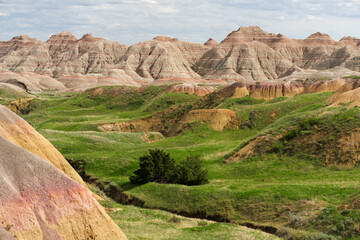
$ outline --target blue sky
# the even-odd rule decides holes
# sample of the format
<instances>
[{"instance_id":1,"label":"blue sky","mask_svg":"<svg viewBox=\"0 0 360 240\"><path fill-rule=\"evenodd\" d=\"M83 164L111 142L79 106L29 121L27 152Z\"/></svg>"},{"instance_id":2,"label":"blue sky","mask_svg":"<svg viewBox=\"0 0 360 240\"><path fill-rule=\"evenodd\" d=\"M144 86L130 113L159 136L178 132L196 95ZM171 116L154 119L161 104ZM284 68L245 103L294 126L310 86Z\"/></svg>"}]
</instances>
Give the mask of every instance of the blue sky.
<instances>
[{"instance_id":1,"label":"blue sky","mask_svg":"<svg viewBox=\"0 0 360 240\"><path fill-rule=\"evenodd\" d=\"M247 0L98 0L78 1L64 0L60 1L48 0L0 0L0 40L8 40L17 35L26 34L44 41L48 39L53 33L57 33L63 30L69 31L79 38L86 33L92 33L96 36L123 43L130 44L151 39L158 35L167 35L186 41L204 43L210 36L218 41L223 40L227 34L241 26L258 25L267 32L280 33L292 38L305 38L316 31L327 33L333 38L337 40L344 36L352 36L360 38L360 0Z\"/></svg>"}]
</instances>

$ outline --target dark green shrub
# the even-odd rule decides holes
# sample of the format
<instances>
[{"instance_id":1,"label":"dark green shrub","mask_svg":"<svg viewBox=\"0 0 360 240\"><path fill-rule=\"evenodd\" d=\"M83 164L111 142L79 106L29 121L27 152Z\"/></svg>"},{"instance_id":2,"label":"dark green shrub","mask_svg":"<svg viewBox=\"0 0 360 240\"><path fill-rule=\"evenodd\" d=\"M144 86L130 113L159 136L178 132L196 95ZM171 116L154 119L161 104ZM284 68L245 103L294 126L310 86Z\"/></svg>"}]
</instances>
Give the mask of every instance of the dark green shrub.
<instances>
[{"instance_id":1,"label":"dark green shrub","mask_svg":"<svg viewBox=\"0 0 360 240\"><path fill-rule=\"evenodd\" d=\"M199 157L195 156L189 156L183 161L176 165L174 159L171 158L169 154L162 150L156 149L149 149L149 155L142 156L139 160L140 169L136 170L132 176L130 176L130 182L137 184L143 184L148 182L169 183L175 183L187 185L197 185L204 184L208 182L208 177L207 170L202 168L202 162Z\"/></svg>"},{"instance_id":2,"label":"dark green shrub","mask_svg":"<svg viewBox=\"0 0 360 240\"><path fill-rule=\"evenodd\" d=\"M137 183L141 184L149 182L168 183L173 183L177 176L175 175L176 171L175 167L176 168L174 159L170 158L170 154L169 154L162 150L156 149L149 149L149 155L142 156L139 160L140 169L136 170L133 176L130 177L130 181L133 183Z\"/></svg>"},{"instance_id":3,"label":"dark green shrub","mask_svg":"<svg viewBox=\"0 0 360 240\"><path fill-rule=\"evenodd\" d=\"M201 159L197 156L190 156L183 160L177 168L178 168L178 183L186 185L197 185L206 184L208 181L208 175L207 170L202 168L203 166Z\"/></svg>"},{"instance_id":4,"label":"dark green shrub","mask_svg":"<svg viewBox=\"0 0 360 240\"><path fill-rule=\"evenodd\" d=\"M320 126L322 123L323 122L319 119L314 117L310 117L312 118L307 119L302 122L300 126L286 133L282 139L281 140L289 141L293 139L298 136L301 132L305 130L309 130L313 127L316 126Z\"/></svg>"},{"instance_id":5,"label":"dark green shrub","mask_svg":"<svg viewBox=\"0 0 360 240\"><path fill-rule=\"evenodd\" d=\"M273 153L278 153L282 154L284 150L285 147L282 142L278 142L276 143L271 147L270 152Z\"/></svg>"},{"instance_id":6,"label":"dark green shrub","mask_svg":"<svg viewBox=\"0 0 360 240\"><path fill-rule=\"evenodd\" d=\"M296 128L297 129L294 129L286 133L282 139L283 140L289 141L295 138L300 133L300 129Z\"/></svg>"},{"instance_id":7,"label":"dark green shrub","mask_svg":"<svg viewBox=\"0 0 360 240\"><path fill-rule=\"evenodd\" d=\"M322 124L322 121L320 119L313 117L310 118L305 120L301 125L301 130L308 130L312 127L314 126L318 126Z\"/></svg>"},{"instance_id":8,"label":"dark green shrub","mask_svg":"<svg viewBox=\"0 0 360 240\"><path fill-rule=\"evenodd\" d=\"M259 104L265 102L265 100L263 99L256 99L249 96L241 98L240 98L236 100L236 103L242 105L250 105Z\"/></svg>"}]
</instances>

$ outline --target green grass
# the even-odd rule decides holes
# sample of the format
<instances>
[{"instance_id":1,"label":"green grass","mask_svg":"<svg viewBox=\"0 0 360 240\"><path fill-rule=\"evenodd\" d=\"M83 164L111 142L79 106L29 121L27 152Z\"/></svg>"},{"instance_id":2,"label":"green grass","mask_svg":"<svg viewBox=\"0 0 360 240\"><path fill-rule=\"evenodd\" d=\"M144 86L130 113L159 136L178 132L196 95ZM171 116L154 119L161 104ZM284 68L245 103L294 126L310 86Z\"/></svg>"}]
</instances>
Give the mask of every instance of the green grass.
<instances>
[{"instance_id":1,"label":"green grass","mask_svg":"<svg viewBox=\"0 0 360 240\"><path fill-rule=\"evenodd\" d=\"M332 232L318 224L320 220L309 221L305 228L290 225L292 213L307 211L311 212L316 216L320 216L322 210L329 206L340 206L351 202L351 196L359 192L358 183L360 172L358 167L347 169L325 166L322 156L299 150L289 154L263 152L240 162L233 162L224 166L224 160L241 146L257 136L287 134L297 128L295 137L286 141L295 143L298 136L311 136L314 132L321 130L333 132L331 139L341 130L351 131L360 126L359 116L359 108L346 109L345 107L327 108L326 100L332 93L306 94L290 98L277 98L267 102L250 98L230 99L218 99L215 95L204 101L195 96L181 93L167 93L165 87L152 87L140 94L133 89L106 88L106 95L96 96L89 91L79 94L57 95L43 94L39 100L39 107L25 117L42 134L53 143L66 158L74 160L84 160L86 164L86 172L104 181L113 182L128 194L135 196L146 202L145 207L163 209L180 213L199 215L203 217L236 223L253 222L258 224L271 225L281 228L285 235L296 229L295 235L317 234L320 230L325 234L342 235L338 232ZM252 128L248 128L218 132L206 125L197 123L188 131L178 136L149 143L142 139L143 133L99 132L95 125L102 123L125 121L149 116L154 113L179 104L196 107L205 106L235 110L242 123L250 121L251 116L255 124ZM129 177L138 167L138 158L147 153L150 148L166 149L176 161L180 161L190 154L200 155L209 174L210 184L198 186L190 186L150 183L138 186L129 183ZM190 235L205 240L212 229L192 226L191 230L177 229L178 236L190 236L189 234L206 234L204 235ZM315 129L311 120L321 118L321 128ZM129 226L129 236L139 228L137 221L133 226ZM111 217L121 219L120 211ZM116 95L117 91L125 91L126 94ZM162 226L156 226L156 231L162 231ZM126 223L119 225L126 230ZM217 224L213 228L220 232Z\"/></svg>"},{"instance_id":2,"label":"green grass","mask_svg":"<svg viewBox=\"0 0 360 240\"><path fill-rule=\"evenodd\" d=\"M278 239L277 237L254 230L239 226L223 223L218 223L204 220L188 218L172 214L164 211L158 210L144 209L131 206L126 206L107 201L101 201L102 204L109 209L108 211L113 220L118 224L129 240L146 239L172 239L176 240L191 239L208 240L217 239L222 240L235 239L240 239L247 240L254 239L259 240L264 239L268 240L273 239Z\"/></svg>"},{"instance_id":3,"label":"green grass","mask_svg":"<svg viewBox=\"0 0 360 240\"><path fill-rule=\"evenodd\" d=\"M104 87L106 92L100 95L93 94L92 89L80 94L72 93L66 94L66 96L53 94L49 95L43 94L40 99L37 99L33 102L40 106L37 110L26 116L25 119L32 123L38 129L49 129L67 131L86 131L90 130L97 131L97 125L103 123L126 121L145 117L149 116L158 111L170 108L178 104L190 103L196 101L200 97L193 95L178 93L167 93L168 86L151 86L140 92L135 89L127 87Z\"/></svg>"},{"instance_id":4,"label":"green grass","mask_svg":"<svg viewBox=\"0 0 360 240\"><path fill-rule=\"evenodd\" d=\"M1 105L5 105L11 102L12 101L16 100L22 97L32 97L31 95L24 92L18 92L14 90L10 89L7 89L3 88L5 89L0 89L0 103Z\"/></svg>"},{"instance_id":5,"label":"green grass","mask_svg":"<svg viewBox=\"0 0 360 240\"><path fill-rule=\"evenodd\" d=\"M360 76L354 75L350 76L346 76L342 78L346 79L360 79Z\"/></svg>"}]
</instances>

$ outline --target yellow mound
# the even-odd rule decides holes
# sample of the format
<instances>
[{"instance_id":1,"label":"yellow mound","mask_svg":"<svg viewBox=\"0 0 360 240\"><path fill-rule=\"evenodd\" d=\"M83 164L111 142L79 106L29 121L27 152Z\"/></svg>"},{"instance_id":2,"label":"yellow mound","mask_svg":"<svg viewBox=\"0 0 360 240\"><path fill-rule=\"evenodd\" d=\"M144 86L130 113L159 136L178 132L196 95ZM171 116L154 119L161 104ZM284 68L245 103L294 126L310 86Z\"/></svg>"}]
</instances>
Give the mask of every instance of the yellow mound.
<instances>
[{"instance_id":1,"label":"yellow mound","mask_svg":"<svg viewBox=\"0 0 360 240\"><path fill-rule=\"evenodd\" d=\"M357 88L337 95L333 96L328 99L328 102L332 105L329 105L329 107L333 107L340 106L349 103L351 103L347 106L350 108L357 106L360 106L360 88Z\"/></svg>"}]
</instances>

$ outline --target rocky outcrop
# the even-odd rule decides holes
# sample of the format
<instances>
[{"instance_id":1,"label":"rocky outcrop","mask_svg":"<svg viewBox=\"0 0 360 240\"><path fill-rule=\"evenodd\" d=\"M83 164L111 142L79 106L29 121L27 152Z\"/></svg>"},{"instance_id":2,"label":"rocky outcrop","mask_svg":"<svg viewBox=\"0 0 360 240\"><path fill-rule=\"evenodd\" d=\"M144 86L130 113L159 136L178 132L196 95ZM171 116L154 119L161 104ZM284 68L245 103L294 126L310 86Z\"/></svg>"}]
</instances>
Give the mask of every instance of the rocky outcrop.
<instances>
[{"instance_id":1,"label":"rocky outcrop","mask_svg":"<svg viewBox=\"0 0 360 240\"><path fill-rule=\"evenodd\" d=\"M152 118L145 118L147 119L132 120L134 121L127 122L109 123L101 124L98 126L99 130L107 132L109 131L130 132L147 132L155 130L159 130L157 129L153 129L153 127L157 125L160 122L156 121L152 121Z\"/></svg>"},{"instance_id":2,"label":"rocky outcrop","mask_svg":"<svg viewBox=\"0 0 360 240\"><path fill-rule=\"evenodd\" d=\"M215 130L219 131L223 131L225 128L229 128L230 127L235 123L237 119L235 111L224 109L201 109L197 110L194 110L184 115L184 116L181 120L181 125L184 125L188 123L196 122L205 123Z\"/></svg>"},{"instance_id":3,"label":"rocky outcrop","mask_svg":"<svg viewBox=\"0 0 360 240\"><path fill-rule=\"evenodd\" d=\"M268 100L279 97L292 97L304 91L304 86L300 83L296 83L289 82L285 83L269 82L263 82L265 83L261 83L257 86L253 88L255 89L252 92L251 96L256 99L263 99Z\"/></svg>"},{"instance_id":4,"label":"rocky outcrop","mask_svg":"<svg viewBox=\"0 0 360 240\"><path fill-rule=\"evenodd\" d=\"M226 128L237 128L238 124L235 111L224 109L202 109L185 112L176 117L169 118L169 115L173 115L176 109L172 109L157 113L147 118L124 122L101 124L97 127L102 131L109 131L132 132L162 132L166 137L175 136L189 129L188 123L198 122L207 124L215 130L222 131ZM167 126L171 124L171 127Z\"/></svg>"},{"instance_id":5,"label":"rocky outcrop","mask_svg":"<svg viewBox=\"0 0 360 240\"><path fill-rule=\"evenodd\" d=\"M175 84L170 87L168 91L169 93L173 92L186 93L190 94L194 94L198 96L204 96L208 94L213 92L215 89L215 87L207 86L200 86L192 84Z\"/></svg>"},{"instance_id":6,"label":"rocky outcrop","mask_svg":"<svg viewBox=\"0 0 360 240\"><path fill-rule=\"evenodd\" d=\"M25 93L24 89L16 85L14 85L10 83L6 83L0 82L0 90L8 91L16 93L12 95L21 94L25 94Z\"/></svg>"},{"instance_id":7,"label":"rocky outcrop","mask_svg":"<svg viewBox=\"0 0 360 240\"><path fill-rule=\"evenodd\" d=\"M121 231L106 213L102 207L96 200L88 189L67 176L49 163L19 146L0 136L0 184L2 191L0 191L0 235L2 239L37 240L37 239L70 240L95 239L127 239Z\"/></svg>"},{"instance_id":8,"label":"rocky outcrop","mask_svg":"<svg viewBox=\"0 0 360 240\"><path fill-rule=\"evenodd\" d=\"M346 82L346 80L344 79L335 79L337 80L319 81L314 83L306 87L304 94L305 93L313 93L330 92L334 92L338 90L343 87Z\"/></svg>"},{"instance_id":9,"label":"rocky outcrop","mask_svg":"<svg viewBox=\"0 0 360 240\"><path fill-rule=\"evenodd\" d=\"M333 40L327 34L317 33L313 34L304 40L290 39L280 34L276 35L271 33L268 33L256 26L250 27L240 27L238 30L231 33L217 46L205 53L194 67L195 71L205 78L218 78L231 80L264 81L271 79L276 79L286 75L288 70L295 65L301 68L321 70L332 68L339 66L344 66L357 71L359 65L356 57L360 55L359 48L356 43L356 39L350 39L346 38L338 42ZM353 62L346 63L351 60Z\"/></svg>"},{"instance_id":10,"label":"rocky outcrop","mask_svg":"<svg viewBox=\"0 0 360 240\"><path fill-rule=\"evenodd\" d=\"M19 115L23 114L27 114L30 112L30 108L31 102L34 98L32 97L29 97L25 98L21 98L13 101L5 106L13 112Z\"/></svg>"},{"instance_id":11,"label":"rocky outcrop","mask_svg":"<svg viewBox=\"0 0 360 240\"><path fill-rule=\"evenodd\" d=\"M151 81L155 79L170 79L174 78L199 79L200 77L197 73L193 71L191 67L202 55L208 48L200 44L195 44L181 41L168 37L161 36L155 38L152 40L139 43L132 45L121 58L119 62L119 67L125 71L130 76L135 79L140 79L144 78Z\"/></svg>"},{"instance_id":12,"label":"rocky outcrop","mask_svg":"<svg viewBox=\"0 0 360 240\"><path fill-rule=\"evenodd\" d=\"M340 42L344 43L344 45L350 45L355 46L359 45L360 41L360 39L354 37L348 36L346 37L342 37L344 38L340 39Z\"/></svg>"},{"instance_id":13,"label":"rocky outcrop","mask_svg":"<svg viewBox=\"0 0 360 240\"><path fill-rule=\"evenodd\" d=\"M40 134L29 124L24 120L5 107L0 105L0 136L5 138L23 148L43 159L47 161L59 169L71 178L85 186L85 184L79 175L71 166L56 148L46 139Z\"/></svg>"},{"instance_id":14,"label":"rocky outcrop","mask_svg":"<svg viewBox=\"0 0 360 240\"><path fill-rule=\"evenodd\" d=\"M246 83L240 83L242 82L235 83L224 88L217 93L221 98L241 98L250 95L252 98L270 100L279 97L292 97L303 92L304 90L304 84L300 82L295 82L291 81L283 83L279 82L272 81L270 82L263 82L258 84Z\"/></svg>"},{"instance_id":15,"label":"rocky outcrop","mask_svg":"<svg viewBox=\"0 0 360 240\"><path fill-rule=\"evenodd\" d=\"M346 106L350 108L357 106L360 106L360 87L359 87L352 90L347 91L340 94L338 94L329 98L328 101L331 104L327 107L333 107L340 106L345 104L349 104Z\"/></svg>"},{"instance_id":16,"label":"rocky outcrop","mask_svg":"<svg viewBox=\"0 0 360 240\"><path fill-rule=\"evenodd\" d=\"M82 74L105 71L111 69L116 69L115 65L127 49L127 45L122 45L116 42L108 41L102 38L96 38L89 34L84 35L81 39L77 40L75 36L70 33L64 31L50 37L46 43L37 40L22 36L14 38L8 42L0 42L0 69L7 70L11 70L24 72L45 73L57 77L66 74Z\"/></svg>"},{"instance_id":17,"label":"rocky outcrop","mask_svg":"<svg viewBox=\"0 0 360 240\"><path fill-rule=\"evenodd\" d=\"M225 42L205 53L193 68L197 72L206 79L224 79L228 81L248 81L252 82L257 81L265 81L269 79L276 79L287 71L293 64L287 59L283 57L277 52L266 44L256 41L252 42L246 42L235 45L229 45Z\"/></svg>"},{"instance_id":18,"label":"rocky outcrop","mask_svg":"<svg viewBox=\"0 0 360 240\"><path fill-rule=\"evenodd\" d=\"M92 74L88 75L66 76L61 77L57 80L62 83L68 90L75 91L85 91L86 89L93 88L99 86L109 86L120 85L127 86L140 87L141 85L137 82L125 76L125 78L113 77L105 77L101 75Z\"/></svg>"},{"instance_id":19,"label":"rocky outcrop","mask_svg":"<svg viewBox=\"0 0 360 240\"><path fill-rule=\"evenodd\" d=\"M211 38L209 38L204 44L204 46L211 48L212 48L218 45L218 43L216 42L217 41Z\"/></svg>"},{"instance_id":20,"label":"rocky outcrop","mask_svg":"<svg viewBox=\"0 0 360 240\"><path fill-rule=\"evenodd\" d=\"M310 45L335 45L336 43L336 41L331 38L328 34L324 34L319 32L312 34L307 38L303 41L307 44Z\"/></svg>"},{"instance_id":21,"label":"rocky outcrop","mask_svg":"<svg viewBox=\"0 0 360 240\"><path fill-rule=\"evenodd\" d=\"M67 31L52 35L47 42L42 42L24 35L15 37L9 41L0 42L0 70L9 71L40 73L57 78L67 76L76 76L86 80L88 74L97 74L101 77L118 78L126 84L132 79L142 84L146 84L155 80L164 82L177 80L181 82L198 82L206 80L224 80L228 82L240 81L253 82L260 82L272 80L288 76L297 68L306 70L321 71L338 67L345 68L355 71L360 71L360 46L359 39L351 37L345 37L339 41L332 40L329 35L321 33L315 33L303 40L289 38L281 34L269 33L256 26L242 27L232 32L219 44L211 38L203 44L190 43L166 36L159 36L149 41L140 42L129 47L124 45L88 34L79 39Z\"/></svg>"},{"instance_id":22,"label":"rocky outcrop","mask_svg":"<svg viewBox=\"0 0 360 240\"><path fill-rule=\"evenodd\" d=\"M38 93L43 91L44 90L66 90L67 88L60 82L56 79L50 77L46 75L42 75L26 72L26 73L4 72L0 72L0 82L5 83L11 84L22 88L26 91L28 91L34 93Z\"/></svg>"}]
</instances>

